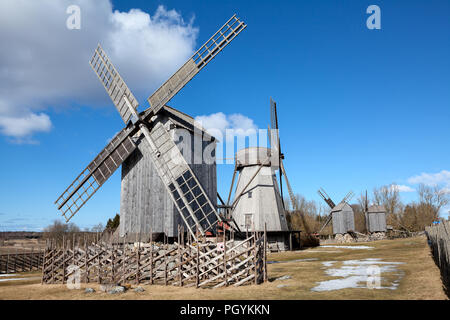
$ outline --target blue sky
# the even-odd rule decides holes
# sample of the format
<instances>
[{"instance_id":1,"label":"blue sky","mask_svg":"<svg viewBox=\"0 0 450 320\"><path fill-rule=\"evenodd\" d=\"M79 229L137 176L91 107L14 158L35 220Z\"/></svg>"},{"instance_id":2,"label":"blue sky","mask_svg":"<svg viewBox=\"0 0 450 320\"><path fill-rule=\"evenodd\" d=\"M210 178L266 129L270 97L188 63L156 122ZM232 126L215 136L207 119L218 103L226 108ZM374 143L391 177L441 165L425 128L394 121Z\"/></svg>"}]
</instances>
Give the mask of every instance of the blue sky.
<instances>
[{"instance_id":1,"label":"blue sky","mask_svg":"<svg viewBox=\"0 0 450 320\"><path fill-rule=\"evenodd\" d=\"M278 103L281 143L286 157L285 166L294 191L309 199L320 200L316 192L321 186L338 202L350 189L356 193L392 183L403 186L401 190L416 189L418 182L435 183L450 189L449 159L450 115L450 3L446 1L163 1L112 1L112 9L105 0L94 4L80 0L56 6L37 1L29 8L14 8L14 2L1 12L15 19L0 19L0 41L19 33L17 44L0 48L0 225L0 231L16 229L38 230L60 216L53 203L59 195L124 124L86 61L98 42L102 42L117 68L139 100L143 110L147 105L146 98L235 12L247 23L248 28L168 104L193 116L206 116L220 112L226 115L240 114L253 121L253 126L264 130L270 122L269 97ZM128 26L134 15L120 15L136 8L153 18L160 6L164 7L165 20L152 22L172 25L172 51L159 58L166 45L164 35L154 47L159 50L142 50L142 37L134 39ZM120 169L71 221L82 227L90 227L111 217L120 209ZM69 3L79 3L81 10L81 30L67 30L65 9ZM218 189L223 197L227 196L234 165L218 165ZM381 30L368 30L366 8L373 3L381 8ZM416 201L417 194L413 192L400 192L403 202ZM109 16L117 17L114 32L108 30ZM130 52L123 53L117 48L125 45ZM149 27L144 37L159 29ZM22 126L20 130L14 130L12 123Z\"/></svg>"}]
</instances>

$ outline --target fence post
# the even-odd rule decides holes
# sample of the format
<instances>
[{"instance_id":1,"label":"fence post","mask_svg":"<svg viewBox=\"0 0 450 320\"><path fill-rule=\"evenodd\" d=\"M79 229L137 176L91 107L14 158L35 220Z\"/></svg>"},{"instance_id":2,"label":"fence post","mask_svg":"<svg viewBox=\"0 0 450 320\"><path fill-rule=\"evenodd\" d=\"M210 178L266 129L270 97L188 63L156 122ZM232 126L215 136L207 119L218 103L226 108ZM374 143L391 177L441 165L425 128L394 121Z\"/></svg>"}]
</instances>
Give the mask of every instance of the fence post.
<instances>
[{"instance_id":1,"label":"fence post","mask_svg":"<svg viewBox=\"0 0 450 320\"><path fill-rule=\"evenodd\" d=\"M223 227L223 234L224 252L223 260L224 268L224 276L225 286L228 286L227 275L227 261L226 252L227 254L226 247L226 230L224 226Z\"/></svg>"},{"instance_id":2,"label":"fence post","mask_svg":"<svg viewBox=\"0 0 450 320\"><path fill-rule=\"evenodd\" d=\"M17 271L17 259L18 249L16 248L15 252L14 267L14 273L18 272Z\"/></svg>"},{"instance_id":3,"label":"fence post","mask_svg":"<svg viewBox=\"0 0 450 320\"><path fill-rule=\"evenodd\" d=\"M62 263L63 269L62 283L64 283L66 271L65 264L65 248L66 244L65 241L65 237L63 236L62 253L63 256L62 257L63 265Z\"/></svg>"},{"instance_id":4,"label":"fence post","mask_svg":"<svg viewBox=\"0 0 450 320\"><path fill-rule=\"evenodd\" d=\"M152 226L150 226L150 284L153 284L153 242L152 244L153 240Z\"/></svg>"},{"instance_id":5,"label":"fence post","mask_svg":"<svg viewBox=\"0 0 450 320\"><path fill-rule=\"evenodd\" d=\"M263 275L263 281L266 282L268 278L267 275L267 231L266 224L265 222L264 229L264 253L263 260L264 258L263 264L264 262Z\"/></svg>"},{"instance_id":6,"label":"fence post","mask_svg":"<svg viewBox=\"0 0 450 320\"><path fill-rule=\"evenodd\" d=\"M139 235L139 240L137 248L137 256L136 254L137 263L136 280L136 284L139 284L140 270L140 239L141 241L140 232Z\"/></svg>"},{"instance_id":7,"label":"fence post","mask_svg":"<svg viewBox=\"0 0 450 320\"><path fill-rule=\"evenodd\" d=\"M196 245L197 243L196 258L196 288L200 287L199 286L199 244L197 241Z\"/></svg>"},{"instance_id":8,"label":"fence post","mask_svg":"<svg viewBox=\"0 0 450 320\"><path fill-rule=\"evenodd\" d=\"M45 272L44 274L45 268L45 259L47 251L48 244L48 240L47 238L46 243L44 250L44 254L42 264L42 271L41 286L44 282L44 280Z\"/></svg>"},{"instance_id":9,"label":"fence post","mask_svg":"<svg viewBox=\"0 0 450 320\"><path fill-rule=\"evenodd\" d=\"M97 236L97 240L95 248L95 252L97 256L98 276L98 283L101 284L101 270L100 253L101 253L100 250L98 243L98 234ZM98 254L97 252L98 250Z\"/></svg>"},{"instance_id":10,"label":"fence post","mask_svg":"<svg viewBox=\"0 0 450 320\"><path fill-rule=\"evenodd\" d=\"M6 269L6 274L9 274L9 266L10 254L10 250L8 250L7 258Z\"/></svg>"},{"instance_id":11,"label":"fence post","mask_svg":"<svg viewBox=\"0 0 450 320\"><path fill-rule=\"evenodd\" d=\"M84 252L85 258L84 256L85 273L85 283L89 283L89 278L88 261L88 248L87 244L86 235L84 237Z\"/></svg>"},{"instance_id":12,"label":"fence post","mask_svg":"<svg viewBox=\"0 0 450 320\"><path fill-rule=\"evenodd\" d=\"M164 251L164 282L167 287L167 255L168 245L166 245Z\"/></svg>"}]
</instances>

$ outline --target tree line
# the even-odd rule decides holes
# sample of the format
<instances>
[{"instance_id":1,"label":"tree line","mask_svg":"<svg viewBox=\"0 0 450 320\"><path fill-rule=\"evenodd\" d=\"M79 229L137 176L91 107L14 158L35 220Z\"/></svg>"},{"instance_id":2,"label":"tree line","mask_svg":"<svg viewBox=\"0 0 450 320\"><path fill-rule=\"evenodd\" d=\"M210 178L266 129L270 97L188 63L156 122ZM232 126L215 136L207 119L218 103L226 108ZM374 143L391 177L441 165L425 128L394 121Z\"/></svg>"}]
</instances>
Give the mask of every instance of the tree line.
<instances>
[{"instance_id":1,"label":"tree line","mask_svg":"<svg viewBox=\"0 0 450 320\"><path fill-rule=\"evenodd\" d=\"M90 228L85 228L82 230L74 223L65 223L59 220L54 220L52 224L43 229L43 239L50 239L60 244L67 241L74 241L78 243L82 243L85 241L94 241L102 237L105 232L112 233L117 229L120 223L120 215L116 214L114 218L108 220L105 227L102 223L95 225Z\"/></svg>"},{"instance_id":2,"label":"tree line","mask_svg":"<svg viewBox=\"0 0 450 320\"><path fill-rule=\"evenodd\" d=\"M442 220L439 213L441 209L450 203L450 194L445 190L436 186L427 186L423 184L419 185L417 192L418 194L418 200L405 204L401 202L398 185L393 184L380 187L374 188L371 195L368 195L367 202L374 205L383 205L386 210L386 223L394 229L412 232L422 231L436 221ZM284 199L287 209L287 219L291 230L306 230L300 214L303 214L305 223L307 223L310 231L314 234L318 232L328 216L330 209L326 204L318 203L313 200L307 200L301 195L296 195L294 201L297 203L295 207L288 199ZM357 203L350 204L354 211L355 223L355 231L362 233L366 233L365 211L366 201L366 192L362 192L356 202ZM332 228L330 223L322 232L321 234L327 235L332 234ZM294 211L294 207L299 209Z\"/></svg>"}]
</instances>

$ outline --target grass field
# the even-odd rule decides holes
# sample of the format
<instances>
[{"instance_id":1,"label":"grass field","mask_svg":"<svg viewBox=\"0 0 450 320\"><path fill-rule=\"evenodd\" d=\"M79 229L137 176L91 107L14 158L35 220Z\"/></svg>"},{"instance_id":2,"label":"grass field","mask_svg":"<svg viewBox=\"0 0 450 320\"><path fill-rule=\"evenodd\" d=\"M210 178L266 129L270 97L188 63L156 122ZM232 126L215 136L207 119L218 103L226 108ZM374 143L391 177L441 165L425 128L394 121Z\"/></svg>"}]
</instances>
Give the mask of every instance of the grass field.
<instances>
[{"instance_id":1,"label":"grass field","mask_svg":"<svg viewBox=\"0 0 450 320\"><path fill-rule=\"evenodd\" d=\"M64 285L41 285L39 280L32 277L40 277L39 273L24 275L25 280L7 281L0 281L0 299L164 299L259 299L389 299L448 299L443 290L439 270L433 262L425 237L412 238L362 243L350 245L363 248L357 249L324 246L295 252L278 253L269 255L268 261L278 261L268 264L269 281L261 285L254 285L239 287L230 287L218 289L202 289L143 285L145 292L139 293L129 290L122 294L112 295L100 292L95 284L81 284L81 290L70 290ZM369 265L378 265L381 269L381 289L371 289L367 287L365 276L361 276ZM331 288L336 285L352 285L352 281L360 287L335 290L312 291L313 288ZM83 292L86 287L94 288L97 292L87 294ZM291 276L286 280L275 280L282 276Z\"/></svg>"}]
</instances>

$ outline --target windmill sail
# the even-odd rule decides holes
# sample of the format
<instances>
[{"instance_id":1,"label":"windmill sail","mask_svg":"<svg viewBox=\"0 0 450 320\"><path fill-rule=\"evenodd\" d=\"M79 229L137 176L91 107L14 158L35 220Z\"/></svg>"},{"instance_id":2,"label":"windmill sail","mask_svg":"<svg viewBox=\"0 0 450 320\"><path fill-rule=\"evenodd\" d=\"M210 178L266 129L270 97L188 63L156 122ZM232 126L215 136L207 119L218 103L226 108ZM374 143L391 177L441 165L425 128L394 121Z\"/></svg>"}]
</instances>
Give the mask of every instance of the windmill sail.
<instances>
[{"instance_id":1,"label":"windmill sail","mask_svg":"<svg viewBox=\"0 0 450 320\"><path fill-rule=\"evenodd\" d=\"M332 209L333 209L337 206L335 204L328 195L322 187L318 192L319 194L323 199L330 207ZM327 226L332 219L332 213L330 213L327 217L325 221L321 227L319 231L319 233ZM346 196L342 199L340 203L343 203L348 201L353 197L354 193L351 191L349 192L348 192Z\"/></svg>"},{"instance_id":2,"label":"windmill sail","mask_svg":"<svg viewBox=\"0 0 450 320\"><path fill-rule=\"evenodd\" d=\"M151 107L150 110L154 115L168 102L204 67L224 48L246 27L245 23L240 20L234 14L202 47L171 77L147 99Z\"/></svg>"},{"instance_id":3,"label":"windmill sail","mask_svg":"<svg viewBox=\"0 0 450 320\"><path fill-rule=\"evenodd\" d=\"M115 68L102 48L98 45L89 63L103 85L127 127L121 131L72 183L55 202L68 222L137 147L131 138L140 129L139 135L143 133L151 148L151 156L159 175L167 189L170 196L192 235L196 238L196 233L206 234L209 230L213 231L216 224L221 219L207 195L169 134L161 123L157 123L138 121L143 119L150 113L155 114L174 96L205 66L247 26L235 15L220 29L160 88L148 99L151 106L141 117L137 112L138 102Z\"/></svg>"},{"instance_id":4,"label":"windmill sail","mask_svg":"<svg viewBox=\"0 0 450 320\"><path fill-rule=\"evenodd\" d=\"M335 204L322 187L318 192L319 194L323 199L329 206L332 210L336 205Z\"/></svg>"},{"instance_id":5,"label":"windmill sail","mask_svg":"<svg viewBox=\"0 0 450 320\"><path fill-rule=\"evenodd\" d=\"M269 131L270 137L270 144L272 152L272 166L277 168L280 166L280 162L282 157L280 142L278 126L277 112L276 107L276 103L270 97L271 119L271 123ZM280 170L280 180L282 173Z\"/></svg>"},{"instance_id":6,"label":"windmill sail","mask_svg":"<svg viewBox=\"0 0 450 320\"><path fill-rule=\"evenodd\" d=\"M92 68L97 75L117 109L125 124L128 124L133 115L126 103L126 99L122 99L125 95L135 111L138 106L138 102L115 68L108 57L99 44L96 49L93 56L89 62Z\"/></svg>"},{"instance_id":7,"label":"windmill sail","mask_svg":"<svg viewBox=\"0 0 450 320\"><path fill-rule=\"evenodd\" d=\"M280 168L283 173L286 183L292 206L294 211L298 211L299 210L298 206L298 202L296 200L292 189L287 176L283 163L282 159L280 162ZM300 216L307 235L310 235L311 231L308 224L306 220L303 212L299 211Z\"/></svg>"},{"instance_id":8,"label":"windmill sail","mask_svg":"<svg viewBox=\"0 0 450 320\"><path fill-rule=\"evenodd\" d=\"M125 160L137 147L131 138L135 131L132 128L126 127L115 136L111 141L87 167L81 173L61 195L55 202L65 218L68 222L92 196L106 181Z\"/></svg>"},{"instance_id":9,"label":"windmill sail","mask_svg":"<svg viewBox=\"0 0 450 320\"><path fill-rule=\"evenodd\" d=\"M151 154L156 168L182 218L191 234L196 238L196 230L204 236L206 231L213 231L216 224L221 219L203 188L189 166L178 148L164 127L161 123L157 123L151 132L144 129L143 131L153 150Z\"/></svg>"}]
</instances>

